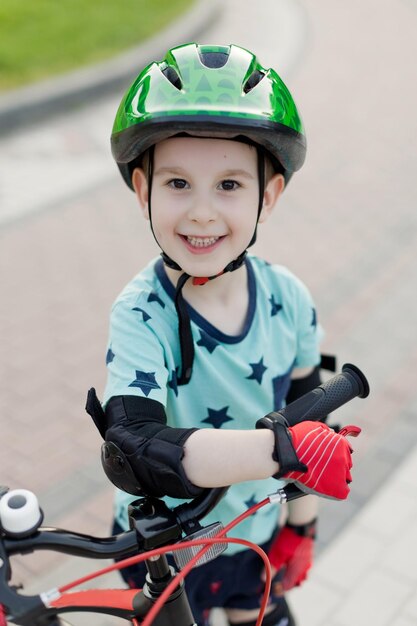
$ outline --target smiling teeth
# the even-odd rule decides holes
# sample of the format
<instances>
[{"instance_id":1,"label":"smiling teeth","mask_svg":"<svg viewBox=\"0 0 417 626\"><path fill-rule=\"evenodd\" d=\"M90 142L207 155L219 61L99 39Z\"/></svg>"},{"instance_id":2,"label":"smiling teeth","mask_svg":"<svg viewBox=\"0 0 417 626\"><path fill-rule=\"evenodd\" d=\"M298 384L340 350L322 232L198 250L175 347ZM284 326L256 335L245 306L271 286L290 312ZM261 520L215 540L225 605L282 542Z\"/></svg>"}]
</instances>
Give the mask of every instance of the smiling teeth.
<instances>
[{"instance_id":1,"label":"smiling teeth","mask_svg":"<svg viewBox=\"0 0 417 626\"><path fill-rule=\"evenodd\" d=\"M206 237L202 238L198 237L193 237L187 236L187 240L192 246L199 247L207 247L211 245L212 245L218 241L219 237Z\"/></svg>"}]
</instances>

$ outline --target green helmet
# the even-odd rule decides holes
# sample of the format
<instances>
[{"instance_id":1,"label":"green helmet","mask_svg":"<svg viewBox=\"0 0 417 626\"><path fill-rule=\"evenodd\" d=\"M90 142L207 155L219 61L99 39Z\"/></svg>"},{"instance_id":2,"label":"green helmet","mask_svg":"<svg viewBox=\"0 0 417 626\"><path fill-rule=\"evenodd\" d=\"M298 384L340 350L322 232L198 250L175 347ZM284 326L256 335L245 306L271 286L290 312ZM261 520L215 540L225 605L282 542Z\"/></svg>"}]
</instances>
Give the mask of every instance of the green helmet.
<instances>
[{"instance_id":1,"label":"green helmet","mask_svg":"<svg viewBox=\"0 0 417 626\"><path fill-rule=\"evenodd\" d=\"M125 181L132 188L131 173L139 158L148 148L165 139L183 133L198 136L226 138L245 137L266 149L282 167L287 183L293 172L303 165L306 152L306 140L302 122L291 94L274 69L264 69L252 53L236 45L224 46L200 45L189 43L170 49L162 62L153 62L144 69L124 95L116 115L111 138L112 152Z\"/></svg>"}]
</instances>

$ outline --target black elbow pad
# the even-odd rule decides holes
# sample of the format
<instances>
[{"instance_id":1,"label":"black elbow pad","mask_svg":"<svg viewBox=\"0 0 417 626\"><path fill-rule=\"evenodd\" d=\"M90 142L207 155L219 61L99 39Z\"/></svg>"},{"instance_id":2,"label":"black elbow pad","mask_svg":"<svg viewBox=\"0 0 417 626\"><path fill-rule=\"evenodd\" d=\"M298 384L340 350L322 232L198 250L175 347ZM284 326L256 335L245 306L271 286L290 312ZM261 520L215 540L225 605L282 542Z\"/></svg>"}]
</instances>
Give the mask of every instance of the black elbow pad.
<instances>
[{"instance_id":1,"label":"black elbow pad","mask_svg":"<svg viewBox=\"0 0 417 626\"><path fill-rule=\"evenodd\" d=\"M102 447L102 464L108 478L119 488L134 495L149 495L155 497L170 496L180 498L194 498L205 490L194 485L186 477L182 464L185 441L197 428L186 429L166 427L166 415L163 405L153 400L131 396L118 396L111 399L106 408L106 423L105 442Z\"/></svg>"},{"instance_id":2,"label":"black elbow pad","mask_svg":"<svg viewBox=\"0 0 417 626\"><path fill-rule=\"evenodd\" d=\"M292 379L290 385L286 398L286 402L288 405L320 385L322 381L321 379L320 370L327 370L332 372L336 372L336 358L332 355L321 355L321 361L319 365L315 367L311 373L307 376L299 379ZM327 422L327 416L319 421Z\"/></svg>"},{"instance_id":3,"label":"black elbow pad","mask_svg":"<svg viewBox=\"0 0 417 626\"><path fill-rule=\"evenodd\" d=\"M292 379L290 385L289 390L286 397L286 403L289 404L294 401L301 397L321 384L320 368L318 365L310 374L302 378Z\"/></svg>"}]
</instances>

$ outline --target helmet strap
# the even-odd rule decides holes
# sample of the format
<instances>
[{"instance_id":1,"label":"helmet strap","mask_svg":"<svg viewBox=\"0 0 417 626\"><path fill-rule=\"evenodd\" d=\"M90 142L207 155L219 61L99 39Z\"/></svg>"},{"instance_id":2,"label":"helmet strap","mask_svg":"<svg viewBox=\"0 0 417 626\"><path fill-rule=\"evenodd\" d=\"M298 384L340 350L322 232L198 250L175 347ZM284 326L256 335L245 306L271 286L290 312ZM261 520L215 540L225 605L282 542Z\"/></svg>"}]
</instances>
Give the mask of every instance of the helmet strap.
<instances>
[{"instance_id":1,"label":"helmet strap","mask_svg":"<svg viewBox=\"0 0 417 626\"><path fill-rule=\"evenodd\" d=\"M175 307L178 319L178 328L180 344L181 360L182 367L181 374L177 379L177 385L187 385L191 378L192 370L194 359L194 346L190 318L188 311L187 304L182 294L182 290L186 282L191 276L186 273L182 273L179 278L176 286L175 299Z\"/></svg>"},{"instance_id":2,"label":"helmet strap","mask_svg":"<svg viewBox=\"0 0 417 626\"><path fill-rule=\"evenodd\" d=\"M177 378L177 385L180 386L188 383L191 377L194 359L194 346L191 325L187 304L183 296L182 290L186 282L191 276L186 273L182 273L179 278L176 286L175 297L175 307L177 311L180 346L182 368L180 377ZM209 280L213 280L224 273L233 271L241 267L245 260L247 254L246 249L239 257L227 265L223 271L216 275L208 277L193 277L193 285L205 285Z\"/></svg>"},{"instance_id":3,"label":"helmet strap","mask_svg":"<svg viewBox=\"0 0 417 626\"><path fill-rule=\"evenodd\" d=\"M157 239L156 235L154 231L152 220L151 205L151 198L153 182L154 158L155 147L153 144L148 151L148 168L147 173L148 195L148 213L151 230L153 236L158 246L162 249Z\"/></svg>"},{"instance_id":4,"label":"helmet strap","mask_svg":"<svg viewBox=\"0 0 417 626\"><path fill-rule=\"evenodd\" d=\"M257 146L257 158L258 180L259 187L258 204L258 210L257 219L254 232L251 240L248 247L252 246L256 242L257 232L257 227L258 223L261 213L263 205L266 182L265 180L266 176L265 159L265 154L263 150L260 146Z\"/></svg>"}]
</instances>

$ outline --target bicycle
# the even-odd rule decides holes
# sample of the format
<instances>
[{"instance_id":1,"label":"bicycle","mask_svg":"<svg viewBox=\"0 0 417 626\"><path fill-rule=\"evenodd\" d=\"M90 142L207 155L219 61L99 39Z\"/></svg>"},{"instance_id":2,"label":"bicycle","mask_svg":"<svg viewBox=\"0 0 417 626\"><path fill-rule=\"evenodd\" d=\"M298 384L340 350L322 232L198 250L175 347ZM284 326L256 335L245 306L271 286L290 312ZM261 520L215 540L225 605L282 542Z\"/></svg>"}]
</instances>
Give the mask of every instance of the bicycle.
<instances>
[{"instance_id":1,"label":"bicycle","mask_svg":"<svg viewBox=\"0 0 417 626\"><path fill-rule=\"evenodd\" d=\"M266 584L258 621L260 625L267 604L271 579L268 557L259 547L245 540L228 538L226 532L267 504L277 502L283 503L305 495L295 484L289 483L243 513L224 528L219 523L203 528L199 522L214 508L228 488L208 489L195 499L170 510L161 499L146 497L135 500L129 507L130 530L112 537L99 538L54 528L42 527L43 517L35 495L25 490L0 489L0 626L5 626L7 622L24 626L71 626L61 618L61 614L75 611L96 612L124 618L134 625L149 626L152 622L156 626L192 626L195 622L188 602L184 584L185 577L192 568L214 558L224 551L228 543L240 543L255 550L265 562ZM46 549L89 558L110 558L118 560L110 566L55 589L32 596L24 595L10 584L11 575L10 556ZM279 411L291 425L306 419L319 420L355 397L365 398L369 393L369 385L363 373L354 365L344 365L342 372ZM143 560L146 564L148 574L143 589L90 589L73 592L73 588L99 576ZM167 553L175 554L178 573L168 564Z\"/></svg>"}]
</instances>

